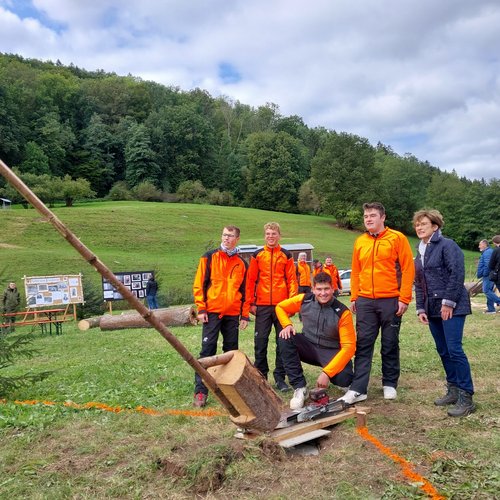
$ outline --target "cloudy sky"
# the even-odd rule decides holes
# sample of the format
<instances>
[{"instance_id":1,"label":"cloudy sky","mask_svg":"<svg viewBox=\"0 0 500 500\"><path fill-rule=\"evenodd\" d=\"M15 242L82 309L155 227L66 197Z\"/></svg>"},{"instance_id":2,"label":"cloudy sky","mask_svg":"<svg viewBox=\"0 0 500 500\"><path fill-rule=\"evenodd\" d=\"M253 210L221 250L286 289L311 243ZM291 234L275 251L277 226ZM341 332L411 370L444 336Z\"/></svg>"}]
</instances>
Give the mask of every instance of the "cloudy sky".
<instances>
[{"instance_id":1,"label":"cloudy sky","mask_svg":"<svg viewBox=\"0 0 500 500\"><path fill-rule=\"evenodd\" d=\"M439 168L472 178L500 178L500 0L271 0L0 0L0 52L20 54L24 57L72 63L87 70L101 69L121 75L129 74L187 90L198 87L208 90L213 96L224 95L255 107L270 102L278 105L282 115L300 115L310 127L321 126L366 137L375 145L379 140L400 154L411 153Z\"/></svg>"}]
</instances>

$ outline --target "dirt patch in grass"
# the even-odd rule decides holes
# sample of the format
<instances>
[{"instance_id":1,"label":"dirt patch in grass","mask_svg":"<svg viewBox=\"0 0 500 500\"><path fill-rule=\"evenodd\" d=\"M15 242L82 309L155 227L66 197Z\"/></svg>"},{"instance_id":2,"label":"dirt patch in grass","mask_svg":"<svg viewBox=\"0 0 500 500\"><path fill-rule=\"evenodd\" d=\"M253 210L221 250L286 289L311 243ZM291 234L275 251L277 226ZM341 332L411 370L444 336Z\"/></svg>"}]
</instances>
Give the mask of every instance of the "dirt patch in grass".
<instances>
[{"instance_id":1,"label":"dirt patch in grass","mask_svg":"<svg viewBox=\"0 0 500 500\"><path fill-rule=\"evenodd\" d=\"M0 248L11 249L16 249L23 248L19 246L6 243L0 243Z\"/></svg>"}]
</instances>

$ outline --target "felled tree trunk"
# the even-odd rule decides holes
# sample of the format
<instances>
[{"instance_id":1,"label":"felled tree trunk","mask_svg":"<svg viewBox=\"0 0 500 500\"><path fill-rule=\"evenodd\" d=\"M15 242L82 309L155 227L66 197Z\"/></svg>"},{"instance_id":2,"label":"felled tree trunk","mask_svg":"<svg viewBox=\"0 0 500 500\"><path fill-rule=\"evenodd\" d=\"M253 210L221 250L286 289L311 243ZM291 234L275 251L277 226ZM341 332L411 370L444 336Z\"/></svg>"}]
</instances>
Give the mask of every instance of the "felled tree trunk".
<instances>
[{"instance_id":1,"label":"felled tree trunk","mask_svg":"<svg viewBox=\"0 0 500 500\"><path fill-rule=\"evenodd\" d=\"M96 317L92 317L83 319L78 322L78 327L80 330L85 331L89 329L99 327L102 316L98 316Z\"/></svg>"},{"instance_id":2,"label":"felled tree trunk","mask_svg":"<svg viewBox=\"0 0 500 500\"><path fill-rule=\"evenodd\" d=\"M81 320L78 325L81 331L98 326L103 330L114 330L134 328L152 328L151 324L146 321L140 314L134 311L125 311L119 315L105 315L98 317ZM196 308L192 306L178 306L154 310L154 314L161 322L167 326L183 326L196 325L197 321Z\"/></svg>"}]
</instances>

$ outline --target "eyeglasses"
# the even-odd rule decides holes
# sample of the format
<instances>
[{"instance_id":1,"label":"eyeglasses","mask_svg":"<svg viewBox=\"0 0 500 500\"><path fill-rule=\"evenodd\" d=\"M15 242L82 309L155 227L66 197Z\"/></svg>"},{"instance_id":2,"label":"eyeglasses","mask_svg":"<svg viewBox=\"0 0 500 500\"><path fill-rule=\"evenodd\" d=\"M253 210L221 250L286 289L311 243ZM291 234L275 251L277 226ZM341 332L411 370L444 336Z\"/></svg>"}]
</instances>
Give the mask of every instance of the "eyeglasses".
<instances>
[{"instance_id":1,"label":"eyeglasses","mask_svg":"<svg viewBox=\"0 0 500 500\"><path fill-rule=\"evenodd\" d=\"M433 224L431 223L433 222L418 222L415 224L415 228L428 226Z\"/></svg>"},{"instance_id":2,"label":"eyeglasses","mask_svg":"<svg viewBox=\"0 0 500 500\"><path fill-rule=\"evenodd\" d=\"M222 236L224 238L236 238L237 236L233 234L223 233Z\"/></svg>"}]
</instances>

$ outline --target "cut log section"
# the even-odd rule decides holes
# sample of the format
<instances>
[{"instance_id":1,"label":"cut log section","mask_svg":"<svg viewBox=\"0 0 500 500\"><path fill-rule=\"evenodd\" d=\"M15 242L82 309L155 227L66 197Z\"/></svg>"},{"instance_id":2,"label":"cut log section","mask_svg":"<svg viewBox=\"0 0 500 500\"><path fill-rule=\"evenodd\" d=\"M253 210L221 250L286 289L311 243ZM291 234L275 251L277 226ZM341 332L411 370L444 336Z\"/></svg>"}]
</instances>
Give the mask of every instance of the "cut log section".
<instances>
[{"instance_id":1,"label":"cut log section","mask_svg":"<svg viewBox=\"0 0 500 500\"><path fill-rule=\"evenodd\" d=\"M81 331L85 331L90 329L93 328L99 327L102 316L95 316L97 317L92 317L83 319L78 322L78 327Z\"/></svg>"},{"instance_id":2,"label":"cut log section","mask_svg":"<svg viewBox=\"0 0 500 500\"><path fill-rule=\"evenodd\" d=\"M482 278L478 280L480 281L472 282L465 282L464 285L470 296L473 297L482 292Z\"/></svg>"},{"instance_id":3,"label":"cut log section","mask_svg":"<svg viewBox=\"0 0 500 500\"><path fill-rule=\"evenodd\" d=\"M137 328L152 328L152 325L148 322L136 311L125 311L119 315L111 315L107 314L99 317L93 317L82 320L77 324L80 330L85 331L91 328L99 327L105 331L113 330ZM154 310L154 314L165 326L188 326L197 324L197 316L195 306L178 306Z\"/></svg>"},{"instance_id":4,"label":"cut log section","mask_svg":"<svg viewBox=\"0 0 500 500\"><path fill-rule=\"evenodd\" d=\"M243 352L235 350L210 358L203 358L199 360L200 364L208 367L208 372L215 380L218 386L223 393L232 403L239 413L238 417L230 416L231 420L239 427L255 429L266 432L273 430L280 420L283 403L266 380Z\"/></svg>"}]
</instances>

